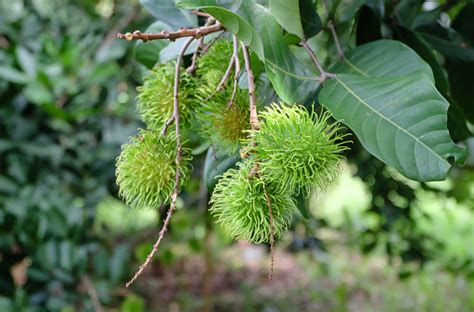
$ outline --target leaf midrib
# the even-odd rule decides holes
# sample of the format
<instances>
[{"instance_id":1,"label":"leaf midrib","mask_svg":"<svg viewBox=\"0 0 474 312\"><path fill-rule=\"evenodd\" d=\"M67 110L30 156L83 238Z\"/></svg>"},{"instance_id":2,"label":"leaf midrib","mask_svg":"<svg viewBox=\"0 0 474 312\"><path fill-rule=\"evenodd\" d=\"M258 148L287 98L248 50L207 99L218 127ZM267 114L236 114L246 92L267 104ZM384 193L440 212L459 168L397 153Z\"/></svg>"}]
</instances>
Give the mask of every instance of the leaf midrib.
<instances>
[{"instance_id":1,"label":"leaf midrib","mask_svg":"<svg viewBox=\"0 0 474 312\"><path fill-rule=\"evenodd\" d=\"M386 117L376 110L366 102L357 94L351 89L337 76L334 78L353 96L364 105L383 119L385 120L394 126L399 130L397 131L401 131L407 134L411 137L417 142L423 146L430 152L433 154L443 162L449 164L446 160L439 155L433 150L427 146L424 142L420 140L415 136Z\"/></svg>"}]
</instances>

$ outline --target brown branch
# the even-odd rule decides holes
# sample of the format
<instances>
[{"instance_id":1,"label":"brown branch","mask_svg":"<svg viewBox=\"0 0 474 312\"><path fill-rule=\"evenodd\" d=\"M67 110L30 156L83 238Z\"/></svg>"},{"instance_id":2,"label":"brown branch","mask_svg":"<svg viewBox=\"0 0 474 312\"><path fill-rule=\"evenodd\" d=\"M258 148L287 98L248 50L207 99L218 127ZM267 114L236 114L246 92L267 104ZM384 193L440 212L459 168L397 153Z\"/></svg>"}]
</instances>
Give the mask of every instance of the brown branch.
<instances>
[{"instance_id":1,"label":"brown branch","mask_svg":"<svg viewBox=\"0 0 474 312\"><path fill-rule=\"evenodd\" d=\"M171 32L164 30L159 33L142 33L138 30L131 33L129 32L124 34L119 32L116 36L120 39L124 39L129 41L136 40L150 41L151 40L159 40L164 39L174 41L179 38L188 37L192 37L198 39L209 34L225 30L225 28L219 23L215 23L217 24L207 26L203 26L198 28L190 28L192 29L183 28L177 31Z\"/></svg>"},{"instance_id":2,"label":"brown branch","mask_svg":"<svg viewBox=\"0 0 474 312\"><path fill-rule=\"evenodd\" d=\"M240 64L238 64L239 60L238 59L238 45L237 46L237 54L235 51L235 41L239 42L236 36L234 36L234 52L229 61L229 63L225 72L214 92L207 97L206 100L207 101L214 97L215 94L221 90L224 89L224 86L227 82L230 76L233 67L237 68L234 77L234 89L229 102L227 109L229 109L231 106L235 98L236 90L235 80L237 76L240 72Z\"/></svg>"},{"instance_id":3,"label":"brown branch","mask_svg":"<svg viewBox=\"0 0 474 312\"><path fill-rule=\"evenodd\" d=\"M84 276L82 279L82 283L91 300L93 306L95 311L98 312L103 312L104 310L101 304L96 290L92 282L88 276Z\"/></svg>"},{"instance_id":4,"label":"brown branch","mask_svg":"<svg viewBox=\"0 0 474 312\"><path fill-rule=\"evenodd\" d=\"M231 108L235 100L237 91L238 83L238 79L240 75L241 70L240 66L239 53L239 47L240 47L238 39L234 34L233 39L233 56L235 65L235 69L233 83L233 91L231 97L231 98L228 104L227 109Z\"/></svg>"},{"instance_id":5,"label":"brown branch","mask_svg":"<svg viewBox=\"0 0 474 312\"><path fill-rule=\"evenodd\" d=\"M317 58L315 53L309 45L306 40L302 40L301 43L302 45L309 55L313 63L317 68L320 73L319 81L322 83L329 77L333 77L336 75L327 72L323 69L320 63Z\"/></svg>"},{"instance_id":6,"label":"brown branch","mask_svg":"<svg viewBox=\"0 0 474 312\"><path fill-rule=\"evenodd\" d=\"M174 110L173 117L175 122L176 156L175 162L176 164L176 171L174 192L171 197L171 202L163 225L158 238L154 245L152 250L133 277L126 285L127 288L142 274L144 270L151 261L154 255L158 250L158 248L166 232L171 219L171 217L176 207L177 196L180 190L180 181L181 175L180 168L182 156L182 150L180 126L179 101L179 90L180 68L186 50L194 39L194 37L190 37L184 44L180 51L176 62L174 86Z\"/></svg>"},{"instance_id":7,"label":"brown branch","mask_svg":"<svg viewBox=\"0 0 474 312\"><path fill-rule=\"evenodd\" d=\"M249 54L248 47L242 43L243 48L242 48L248 79L248 87L249 97L250 107L249 105L250 113L250 118L249 123L250 121L251 130L257 130L261 127L258 119L257 108L257 102L256 97L254 80L254 76L253 72L251 68L251 63Z\"/></svg>"},{"instance_id":8,"label":"brown branch","mask_svg":"<svg viewBox=\"0 0 474 312\"><path fill-rule=\"evenodd\" d=\"M234 56L231 56L228 67L227 68L223 76L216 89L216 93L217 92L225 88L224 87L229 78L233 67L234 69L235 60Z\"/></svg>"},{"instance_id":9,"label":"brown branch","mask_svg":"<svg viewBox=\"0 0 474 312\"><path fill-rule=\"evenodd\" d=\"M275 241L274 236L274 222L273 211L271 202L269 194L265 186L264 187L265 197L267 205L269 209L269 213L270 233L270 251L271 263L269 275L268 280L271 281L273 277L274 265L274 245Z\"/></svg>"},{"instance_id":10,"label":"brown branch","mask_svg":"<svg viewBox=\"0 0 474 312\"><path fill-rule=\"evenodd\" d=\"M336 46L336 48L338 52L338 57L339 59L343 59L344 57L344 52L342 48L338 37L332 20L331 19L328 23L328 28L329 28Z\"/></svg>"}]
</instances>

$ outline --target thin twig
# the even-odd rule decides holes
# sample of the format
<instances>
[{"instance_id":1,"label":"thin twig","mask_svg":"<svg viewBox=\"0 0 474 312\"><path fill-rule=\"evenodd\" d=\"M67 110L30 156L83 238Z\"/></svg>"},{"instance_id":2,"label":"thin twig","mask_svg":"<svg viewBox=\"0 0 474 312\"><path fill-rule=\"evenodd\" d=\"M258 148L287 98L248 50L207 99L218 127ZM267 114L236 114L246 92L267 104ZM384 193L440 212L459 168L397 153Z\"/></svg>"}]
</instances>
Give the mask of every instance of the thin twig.
<instances>
[{"instance_id":1,"label":"thin twig","mask_svg":"<svg viewBox=\"0 0 474 312\"><path fill-rule=\"evenodd\" d=\"M224 32L225 31L223 31L214 38L206 45L205 45L201 51L200 57L201 56L202 56L206 53L207 53L211 46L215 43L223 36Z\"/></svg>"},{"instance_id":2,"label":"thin twig","mask_svg":"<svg viewBox=\"0 0 474 312\"><path fill-rule=\"evenodd\" d=\"M93 307L96 312L103 312L104 310L101 304L96 290L92 282L88 276L87 275L82 277L82 284L83 284L91 300Z\"/></svg>"},{"instance_id":3,"label":"thin twig","mask_svg":"<svg viewBox=\"0 0 474 312\"><path fill-rule=\"evenodd\" d=\"M273 215L272 206L269 194L265 186L264 187L265 197L267 205L269 209L269 213L270 233L270 249L271 265L268 280L271 281L273 277L274 265L274 245L275 241L274 236L274 219Z\"/></svg>"},{"instance_id":4,"label":"thin twig","mask_svg":"<svg viewBox=\"0 0 474 312\"><path fill-rule=\"evenodd\" d=\"M333 77L336 75L327 72L323 69L317 58L315 53L309 45L306 40L302 40L301 43L302 45L309 55L313 63L317 68L320 73L319 81L322 83L329 77Z\"/></svg>"},{"instance_id":5,"label":"thin twig","mask_svg":"<svg viewBox=\"0 0 474 312\"><path fill-rule=\"evenodd\" d=\"M234 66L234 60L233 55L230 59L229 64L223 76L215 90L205 99L206 102L213 98L218 92L224 89L224 86L228 80L229 77L232 69Z\"/></svg>"},{"instance_id":6,"label":"thin twig","mask_svg":"<svg viewBox=\"0 0 474 312\"><path fill-rule=\"evenodd\" d=\"M192 62L191 64L186 70L187 73L192 74L196 71L197 67L197 60L201 50L204 48L204 36L199 39L199 41L198 46L194 52L192 58ZM206 21L204 25L205 27L213 24L217 21L213 17L209 16Z\"/></svg>"},{"instance_id":7,"label":"thin twig","mask_svg":"<svg viewBox=\"0 0 474 312\"><path fill-rule=\"evenodd\" d=\"M216 93L217 92L225 88L224 87L224 86L227 82L230 76L232 69L234 68L235 60L234 56L231 56L228 67L227 68L223 76L216 89Z\"/></svg>"},{"instance_id":8,"label":"thin twig","mask_svg":"<svg viewBox=\"0 0 474 312\"><path fill-rule=\"evenodd\" d=\"M161 135L164 136L165 136L170 125L171 125L175 118L174 117L174 112L173 114L165 123L161 132Z\"/></svg>"},{"instance_id":9,"label":"thin twig","mask_svg":"<svg viewBox=\"0 0 474 312\"><path fill-rule=\"evenodd\" d=\"M237 91L238 83L238 79L240 75L241 70L240 66L239 53L239 49L240 47L238 38L234 34L233 39L233 56L235 65L235 69L233 83L233 91L230 100L228 104L227 109L231 108L235 100Z\"/></svg>"},{"instance_id":10,"label":"thin twig","mask_svg":"<svg viewBox=\"0 0 474 312\"><path fill-rule=\"evenodd\" d=\"M236 59L238 63L238 54L236 58L235 54L235 50L229 61L228 67L227 68L223 76L215 90L207 97L205 101L207 101L214 97L218 92L224 89L224 86L227 82L230 76L233 67L237 68L236 69L236 74L238 69L239 74L240 72L240 64L236 64ZM227 108L228 110L230 107L232 102L235 97L234 91L235 92L236 92L235 83L234 85L234 90L231 99ZM235 77L234 75L234 79L235 81Z\"/></svg>"},{"instance_id":11,"label":"thin twig","mask_svg":"<svg viewBox=\"0 0 474 312\"><path fill-rule=\"evenodd\" d=\"M219 23L215 23L217 24L207 26L203 26L198 28L193 28L189 29L185 28L181 28L180 30L172 32L166 31L168 30L163 30L159 33L142 33L138 30L131 33L129 32L124 34L119 32L116 36L120 39L124 39L129 41L136 40L141 40L145 41L165 39L169 40L174 41L179 38L188 37L192 37L198 39L209 34L225 30L225 28Z\"/></svg>"},{"instance_id":12,"label":"thin twig","mask_svg":"<svg viewBox=\"0 0 474 312\"><path fill-rule=\"evenodd\" d=\"M338 52L338 57L339 59L343 59L344 57L344 52L342 48L338 37L332 20L331 19L328 23L328 26L332 35L334 41Z\"/></svg>"},{"instance_id":13,"label":"thin twig","mask_svg":"<svg viewBox=\"0 0 474 312\"><path fill-rule=\"evenodd\" d=\"M242 48L248 79L248 87L249 97L250 107L249 105L250 114L249 123L250 121L251 130L258 130L260 127L257 111L257 102L256 97L254 80L254 76L253 72L251 68L251 63L249 54L248 47L242 43Z\"/></svg>"},{"instance_id":14,"label":"thin twig","mask_svg":"<svg viewBox=\"0 0 474 312\"><path fill-rule=\"evenodd\" d=\"M176 62L174 86L174 111L173 115L175 123L176 155L175 164L176 162L176 171L174 192L171 197L171 201L169 209L161 231L159 232L159 236L153 247L152 251L148 255L144 263L139 268L133 277L125 286L128 287L142 274L144 270L151 261L159 246L167 230L168 224L170 223L171 217L176 207L177 198L180 188L180 180L181 176L180 167L182 156L182 149L180 127L179 100L179 83L181 63L186 50L194 39L194 37L190 37L185 43L181 49Z\"/></svg>"},{"instance_id":15,"label":"thin twig","mask_svg":"<svg viewBox=\"0 0 474 312\"><path fill-rule=\"evenodd\" d=\"M191 11L191 14L198 16L205 17L209 17L211 16L207 13L202 12L198 10L195 10Z\"/></svg>"}]
</instances>

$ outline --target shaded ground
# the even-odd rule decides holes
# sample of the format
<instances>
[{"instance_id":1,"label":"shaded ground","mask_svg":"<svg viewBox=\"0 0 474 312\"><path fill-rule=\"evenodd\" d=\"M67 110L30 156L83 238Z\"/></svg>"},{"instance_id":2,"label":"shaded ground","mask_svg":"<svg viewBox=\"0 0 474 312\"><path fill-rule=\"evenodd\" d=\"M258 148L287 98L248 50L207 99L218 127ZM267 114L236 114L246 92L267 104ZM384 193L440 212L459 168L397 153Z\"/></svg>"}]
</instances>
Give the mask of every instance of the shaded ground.
<instances>
[{"instance_id":1,"label":"shaded ground","mask_svg":"<svg viewBox=\"0 0 474 312\"><path fill-rule=\"evenodd\" d=\"M239 243L226 249L219 257L215 258L211 267L207 266L204 257L188 256L185 261L181 260L166 268L157 264L144 275L136 286L136 290L143 295L150 311L337 311L472 311L474 307L473 299L469 295L473 284L460 277L453 276L433 269L423 270L407 279L400 280L393 265L389 266L384 258L375 256L367 257L340 247L335 247L328 253L310 254L309 252L291 253L276 248L274 281L268 282L269 260L265 247Z\"/></svg>"}]
</instances>

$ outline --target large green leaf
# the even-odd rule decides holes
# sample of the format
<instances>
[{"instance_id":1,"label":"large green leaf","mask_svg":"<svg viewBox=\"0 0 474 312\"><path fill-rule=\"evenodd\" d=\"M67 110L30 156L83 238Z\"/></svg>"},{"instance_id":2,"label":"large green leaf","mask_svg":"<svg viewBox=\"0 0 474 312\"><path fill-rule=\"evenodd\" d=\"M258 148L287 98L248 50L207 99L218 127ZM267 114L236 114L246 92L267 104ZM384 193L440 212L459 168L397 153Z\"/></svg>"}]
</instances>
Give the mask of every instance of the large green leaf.
<instances>
[{"instance_id":1,"label":"large green leaf","mask_svg":"<svg viewBox=\"0 0 474 312\"><path fill-rule=\"evenodd\" d=\"M446 158L453 156L459 164L464 161L465 151L453 143L446 128L448 103L435 89L432 78L422 71L418 71L405 76L384 78L380 77L368 77L360 75L342 74L326 83L319 96L320 103L331 111L335 118L345 123L354 131L362 144L370 153L386 163L394 167L404 175L409 178L420 181L444 180L450 165Z\"/></svg>"},{"instance_id":2,"label":"large green leaf","mask_svg":"<svg viewBox=\"0 0 474 312\"><path fill-rule=\"evenodd\" d=\"M141 5L151 14L159 21L163 22L175 28L197 26L197 17L192 15L188 12L180 10L176 7L174 0L140 0Z\"/></svg>"},{"instance_id":3,"label":"large green leaf","mask_svg":"<svg viewBox=\"0 0 474 312\"><path fill-rule=\"evenodd\" d=\"M309 38L317 34L322 29L322 23L316 11L316 7L312 0L270 0L269 2L270 10L280 25L290 33L295 34L301 38Z\"/></svg>"},{"instance_id":4,"label":"large green leaf","mask_svg":"<svg viewBox=\"0 0 474 312\"><path fill-rule=\"evenodd\" d=\"M175 2L177 6L188 9L201 9L214 17L228 30L234 34L246 45L259 56L260 59L264 60L263 45L260 36L256 33L255 28L239 15L226 8L219 6L215 0L179 0ZM242 4L245 5L251 5L252 3Z\"/></svg>"},{"instance_id":5,"label":"large green leaf","mask_svg":"<svg viewBox=\"0 0 474 312\"><path fill-rule=\"evenodd\" d=\"M293 55L283 36L282 29L269 10L251 0L243 2L237 12L233 12L225 8L214 5L216 2L212 0L180 0L176 4L184 8L197 9L201 9L212 15L228 29L253 50L265 64L267 74L278 96L285 102L290 103L303 103L317 90L318 84L315 79L315 75L305 68Z\"/></svg>"},{"instance_id":6,"label":"large green leaf","mask_svg":"<svg viewBox=\"0 0 474 312\"><path fill-rule=\"evenodd\" d=\"M442 67L438 61L435 54L433 50L425 40L420 37L417 33L409 29L402 26L394 26L394 34L395 38L403 42L412 48L423 60L429 64L433 72L435 80L435 84L438 90L444 95L446 95L448 90L448 84L447 77Z\"/></svg>"},{"instance_id":7,"label":"large green leaf","mask_svg":"<svg viewBox=\"0 0 474 312\"><path fill-rule=\"evenodd\" d=\"M380 40L362 45L346 53L344 59L333 67L331 71L337 73L344 73L355 74L370 77L395 77L404 75L419 71L423 72L434 82L433 74L429 65L422 60L420 56L404 44L400 42L391 40Z\"/></svg>"}]
</instances>

